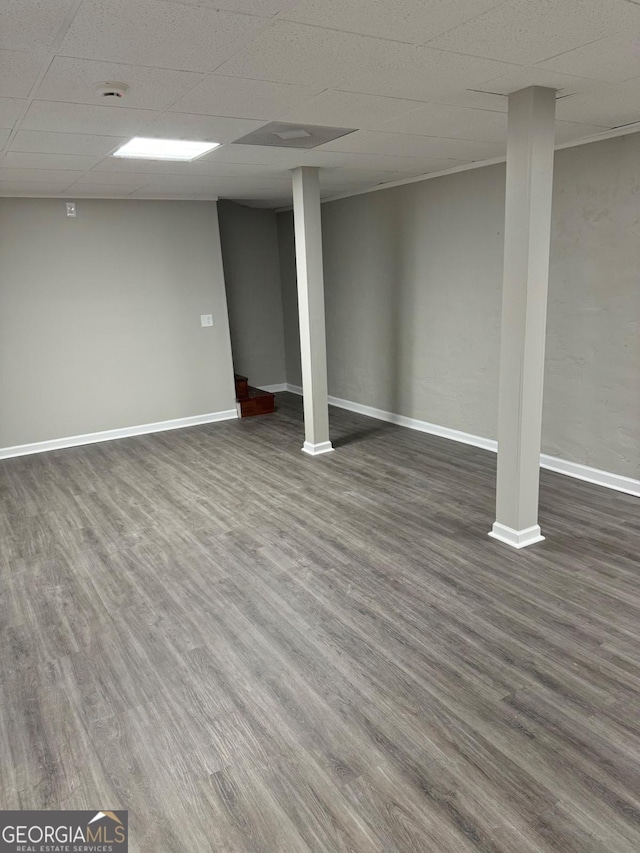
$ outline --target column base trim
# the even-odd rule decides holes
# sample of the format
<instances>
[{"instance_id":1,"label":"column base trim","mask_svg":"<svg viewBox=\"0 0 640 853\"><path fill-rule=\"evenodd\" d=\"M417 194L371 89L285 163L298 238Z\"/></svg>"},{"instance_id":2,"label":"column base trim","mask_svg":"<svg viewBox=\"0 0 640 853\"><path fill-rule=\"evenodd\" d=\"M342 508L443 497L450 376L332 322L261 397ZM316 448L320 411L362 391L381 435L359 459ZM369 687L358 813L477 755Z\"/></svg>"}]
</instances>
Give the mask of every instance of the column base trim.
<instances>
[{"instance_id":1,"label":"column base trim","mask_svg":"<svg viewBox=\"0 0 640 853\"><path fill-rule=\"evenodd\" d=\"M493 538L509 545L517 549L520 549L544 540L546 538L541 535L541 530L539 525L535 525L525 529L520 530L516 530L496 521L488 535Z\"/></svg>"},{"instance_id":2,"label":"column base trim","mask_svg":"<svg viewBox=\"0 0 640 853\"><path fill-rule=\"evenodd\" d=\"M309 455L315 456L334 451L331 441L327 441L315 444L305 441L301 451Z\"/></svg>"}]
</instances>

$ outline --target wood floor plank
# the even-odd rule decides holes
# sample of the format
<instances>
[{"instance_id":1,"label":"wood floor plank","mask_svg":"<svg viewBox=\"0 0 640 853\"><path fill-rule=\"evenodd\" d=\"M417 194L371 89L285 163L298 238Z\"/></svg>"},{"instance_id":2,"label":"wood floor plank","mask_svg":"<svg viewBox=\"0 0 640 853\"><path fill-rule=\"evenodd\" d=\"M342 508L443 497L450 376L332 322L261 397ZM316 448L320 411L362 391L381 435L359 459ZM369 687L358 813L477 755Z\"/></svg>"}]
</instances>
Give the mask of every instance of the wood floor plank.
<instances>
[{"instance_id":1,"label":"wood floor plank","mask_svg":"<svg viewBox=\"0 0 640 853\"><path fill-rule=\"evenodd\" d=\"M0 808L129 808L132 853L181 853L190 848L226 853L514 853L638 853L640 842L640 517L638 499L542 471L541 520L547 541L519 552L490 540L495 479L495 455L339 410L330 412L335 453L314 460L300 453L302 405L294 395L279 394L276 414L0 461Z\"/></svg>"}]
</instances>

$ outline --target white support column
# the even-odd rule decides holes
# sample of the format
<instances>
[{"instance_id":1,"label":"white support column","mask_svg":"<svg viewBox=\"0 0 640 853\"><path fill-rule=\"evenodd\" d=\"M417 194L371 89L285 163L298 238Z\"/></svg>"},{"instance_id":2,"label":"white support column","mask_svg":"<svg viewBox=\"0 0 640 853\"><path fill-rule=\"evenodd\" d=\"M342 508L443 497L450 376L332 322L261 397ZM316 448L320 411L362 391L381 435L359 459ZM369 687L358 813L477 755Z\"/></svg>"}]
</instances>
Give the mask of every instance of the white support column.
<instances>
[{"instance_id":1,"label":"white support column","mask_svg":"<svg viewBox=\"0 0 640 853\"><path fill-rule=\"evenodd\" d=\"M530 87L509 95L501 345L499 395L496 521L489 535L516 548L521 548L544 539L538 523L538 506L545 341L550 242L554 144L555 90L541 87Z\"/></svg>"},{"instance_id":2,"label":"white support column","mask_svg":"<svg viewBox=\"0 0 640 853\"><path fill-rule=\"evenodd\" d=\"M293 174L293 198L301 354L305 434L303 451L311 455L319 455L333 450L329 435L325 316L319 173L318 167L298 167Z\"/></svg>"}]
</instances>

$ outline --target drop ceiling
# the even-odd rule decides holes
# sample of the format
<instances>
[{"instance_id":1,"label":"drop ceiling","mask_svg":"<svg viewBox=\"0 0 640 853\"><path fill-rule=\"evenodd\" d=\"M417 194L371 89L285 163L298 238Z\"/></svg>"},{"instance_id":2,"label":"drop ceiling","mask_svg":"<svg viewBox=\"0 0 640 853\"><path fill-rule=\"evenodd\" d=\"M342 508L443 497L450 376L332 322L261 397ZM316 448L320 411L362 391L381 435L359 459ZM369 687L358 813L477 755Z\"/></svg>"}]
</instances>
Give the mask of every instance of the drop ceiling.
<instances>
[{"instance_id":1,"label":"drop ceiling","mask_svg":"<svg viewBox=\"0 0 640 853\"><path fill-rule=\"evenodd\" d=\"M558 144L595 137L640 121L640 0L226 0L3 0L0 11L0 195L129 198L230 198L252 206L279 207L291 202L291 169L303 164L319 166L324 198L504 156L506 143L506 94L528 85L556 87ZM222 146L193 163L115 160L110 153L134 135L211 140ZM355 132L309 150L236 144L271 121L356 128ZM125 82L129 88L124 98L106 102L96 87L107 81Z\"/></svg>"}]
</instances>

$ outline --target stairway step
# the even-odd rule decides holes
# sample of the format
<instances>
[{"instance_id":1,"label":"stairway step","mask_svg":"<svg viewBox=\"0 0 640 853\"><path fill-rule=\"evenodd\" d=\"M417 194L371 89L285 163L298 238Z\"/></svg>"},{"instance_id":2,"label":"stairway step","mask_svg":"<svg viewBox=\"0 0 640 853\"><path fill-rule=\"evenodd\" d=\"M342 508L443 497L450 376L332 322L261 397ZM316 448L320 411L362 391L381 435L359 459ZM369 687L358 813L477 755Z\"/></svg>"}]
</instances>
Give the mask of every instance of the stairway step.
<instances>
[{"instance_id":1,"label":"stairway step","mask_svg":"<svg viewBox=\"0 0 640 853\"><path fill-rule=\"evenodd\" d=\"M234 374L235 385L236 395L236 399L240 399L246 397L248 394L249 385L248 387L248 378L244 376L238 374Z\"/></svg>"},{"instance_id":2,"label":"stairway step","mask_svg":"<svg viewBox=\"0 0 640 853\"><path fill-rule=\"evenodd\" d=\"M238 408L241 417L245 417L263 414L273 413L275 410L275 395L269 392L249 386L246 395L238 398Z\"/></svg>"}]
</instances>

